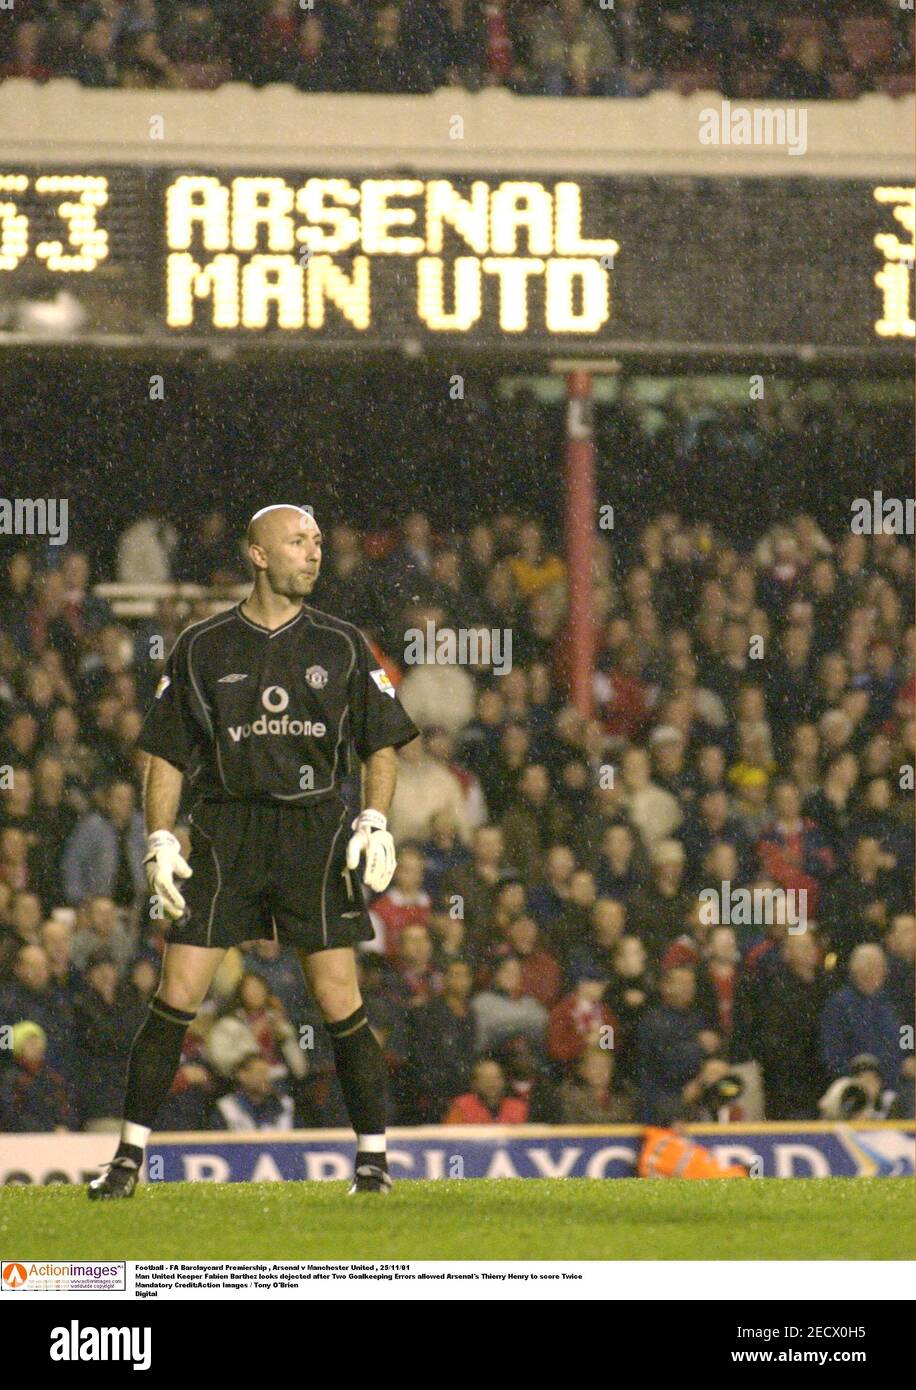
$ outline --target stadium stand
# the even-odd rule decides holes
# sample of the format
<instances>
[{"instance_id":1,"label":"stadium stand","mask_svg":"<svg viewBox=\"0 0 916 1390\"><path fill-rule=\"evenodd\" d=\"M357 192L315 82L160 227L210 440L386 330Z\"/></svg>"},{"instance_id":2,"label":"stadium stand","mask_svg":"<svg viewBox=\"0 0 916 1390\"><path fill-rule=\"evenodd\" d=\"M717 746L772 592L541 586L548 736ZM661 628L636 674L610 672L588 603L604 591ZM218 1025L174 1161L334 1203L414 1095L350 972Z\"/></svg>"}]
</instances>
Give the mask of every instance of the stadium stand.
<instances>
[{"instance_id":1,"label":"stadium stand","mask_svg":"<svg viewBox=\"0 0 916 1390\"><path fill-rule=\"evenodd\" d=\"M586 720L568 705L564 567L545 507L533 515L509 487L513 456L555 457L556 411L530 397L479 404L477 432L463 430L465 506L449 498L401 517L395 492L402 451L394 374L387 378L389 437L373 436L380 520L370 532L343 509L340 469L328 464L315 508L330 539L315 604L362 626L424 734L405 750L391 823L400 847L393 885L371 905L378 937L362 958L362 991L390 1068L393 1121L404 1123L703 1119L814 1119L827 1084L869 1055L895 1115L913 1116L913 1065L895 1039L913 1020L913 801L914 633L912 540L902 535L855 536L842 514L817 511L817 477L862 478L870 455L905 466L905 432L893 412L864 409L838 388L827 402L798 391L742 411L704 400L698 383L650 409L625 399L596 413L601 456L629 459L625 479L640 499L637 525L599 538L594 574L599 650L594 718ZM245 576L237 538L245 488L224 507L206 494L207 467L235 426L212 399L186 469L200 501L193 515L169 519L116 483L153 440L136 425L124 430L91 530L63 548L7 537L0 559L0 1020L14 1025L12 1050L0 1052L0 1128L12 1132L113 1127L126 1053L155 980L164 939L144 896L136 734L161 666L155 636L167 652L184 623L233 601ZM190 1035L160 1128L345 1124L324 1032L291 956L267 941L230 954ZM430 618L440 626L512 630L512 670L403 666L404 632ZM704 921L697 894L719 887L807 891L809 931ZM335 460L347 409L325 410L315 386L313 457ZM768 493L740 506L740 451L768 478ZM53 466L54 405L52 391L32 445ZM699 457L720 494L718 507L683 480ZM411 409L439 440L434 408L410 377ZM799 504L802 457L809 461L811 505ZM754 634L763 637L763 659L747 655ZM13 385L9 420L21 419Z\"/></svg>"},{"instance_id":2,"label":"stadium stand","mask_svg":"<svg viewBox=\"0 0 916 1390\"><path fill-rule=\"evenodd\" d=\"M876 89L896 96L913 91L913 14L893 0L814 0L803 6L795 0L724 4L713 0L617 0L614 5L585 0L292 0L120 0L19 0L0 20L0 77L45 81L62 76L96 88L126 87L212 90L226 82L287 83L309 92L417 93L455 85L472 90L501 85L523 95L641 96L663 87L683 92L718 90L730 96L793 99L853 98Z\"/></svg>"}]
</instances>

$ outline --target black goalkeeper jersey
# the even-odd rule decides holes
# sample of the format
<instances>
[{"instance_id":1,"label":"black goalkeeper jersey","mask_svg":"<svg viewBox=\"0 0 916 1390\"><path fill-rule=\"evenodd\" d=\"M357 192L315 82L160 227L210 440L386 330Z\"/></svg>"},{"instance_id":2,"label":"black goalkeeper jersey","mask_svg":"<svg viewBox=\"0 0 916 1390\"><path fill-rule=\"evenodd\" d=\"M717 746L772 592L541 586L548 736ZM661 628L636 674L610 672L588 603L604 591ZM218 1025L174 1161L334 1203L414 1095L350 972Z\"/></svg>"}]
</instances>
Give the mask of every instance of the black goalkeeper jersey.
<instances>
[{"instance_id":1,"label":"black goalkeeper jersey","mask_svg":"<svg viewBox=\"0 0 916 1390\"><path fill-rule=\"evenodd\" d=\"M244 617L239 606L184 629L174 645L139 737L138 746L182 769L197 794L209 799L311 803L333 796L353 769L351 747L363 761L382 747L401 747L419 734L357 627L309 606L273 632Z\"/></svg>"}]
</instances>

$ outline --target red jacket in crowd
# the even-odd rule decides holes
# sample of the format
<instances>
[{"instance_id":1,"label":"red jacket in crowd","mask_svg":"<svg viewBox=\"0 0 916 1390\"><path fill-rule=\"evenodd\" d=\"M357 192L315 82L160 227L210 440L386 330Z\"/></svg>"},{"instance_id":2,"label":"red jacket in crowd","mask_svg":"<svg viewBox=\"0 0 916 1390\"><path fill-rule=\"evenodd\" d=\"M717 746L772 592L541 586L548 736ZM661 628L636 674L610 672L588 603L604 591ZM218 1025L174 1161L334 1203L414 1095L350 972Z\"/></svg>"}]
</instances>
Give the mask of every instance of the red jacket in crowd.
<instances>
[{"instance_id":1,"label":"red jacket in crowd","mask_svg":"<svg viewBox=\"0 0 916 1390\"><path fill-rule=\"evenodd\" d=\"M496 1123L507 1124L525 1124L528 1116L528 1104L525 1100L508 1096L503 1098L496 1112L490 1110L476 1093L468 1092L454 1099L444 1119L443 1124L465 1124L484 1125Z\"/></svg>"}]
</instances>

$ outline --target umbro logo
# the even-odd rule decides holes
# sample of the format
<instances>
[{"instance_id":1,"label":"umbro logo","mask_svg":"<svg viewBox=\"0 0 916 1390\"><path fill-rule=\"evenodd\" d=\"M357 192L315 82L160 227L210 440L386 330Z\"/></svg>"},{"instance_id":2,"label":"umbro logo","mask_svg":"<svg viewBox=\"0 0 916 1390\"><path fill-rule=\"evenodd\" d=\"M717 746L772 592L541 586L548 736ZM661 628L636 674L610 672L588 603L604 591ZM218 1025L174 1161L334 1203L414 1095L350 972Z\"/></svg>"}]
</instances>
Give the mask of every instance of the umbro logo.
<instances>
[{"instance_id":1,"label":"umbro logo","mask_svg":"<svg viewBox=\"0 0 916 1390\"><path fill-rule=\"evenodd\" d=\"M233 683L248 678L248 673L230 673L218 679L218 683Z\"/></svg>"}]
</instances>

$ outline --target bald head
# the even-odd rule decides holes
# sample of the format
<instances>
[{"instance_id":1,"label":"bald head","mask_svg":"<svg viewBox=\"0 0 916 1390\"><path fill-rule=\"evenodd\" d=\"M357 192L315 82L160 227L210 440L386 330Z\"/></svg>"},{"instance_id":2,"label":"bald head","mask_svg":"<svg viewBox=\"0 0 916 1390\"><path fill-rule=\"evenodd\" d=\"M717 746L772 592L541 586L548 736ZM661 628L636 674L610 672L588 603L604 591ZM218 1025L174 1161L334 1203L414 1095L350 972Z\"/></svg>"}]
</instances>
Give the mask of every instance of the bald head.
<instances>
[{"instance_id":1,"label":"bald head","mask_svg":"<svg viewBox=\"0 0 916 1390\"><path fill-rule=\"evenodd\" d=\"M277 535L290 528L295 528L302 518L314 528L318 529L312 514L304 508L289 504L272 504L255 511L248 524L246 534L246 547L256 544L263 545L265 541L269 542Z\"/></svg>"},{"instance_id":2,"label":"bald head","mask_svg":"<svg viewBox=\"0 0 916 1390\"><path fill-rule=\"evenodd\" d=\"M267 590L295 601L310 595L317 579L321 558L321 531L311 512L297 506L286 504L276 504L259 509L249 521L246 534L247 554L255 573L256 590Z\"/></svg>"}]
</instances>

